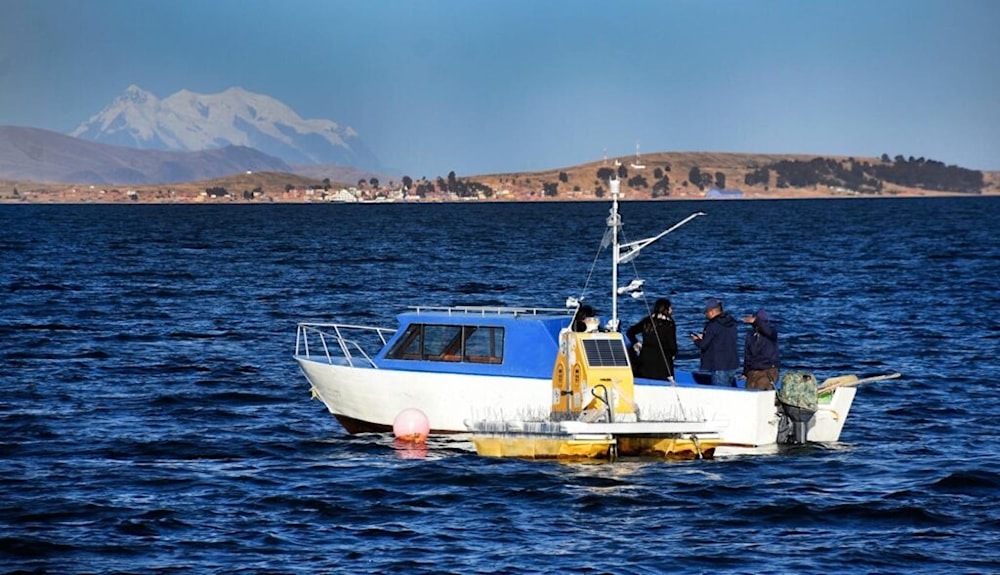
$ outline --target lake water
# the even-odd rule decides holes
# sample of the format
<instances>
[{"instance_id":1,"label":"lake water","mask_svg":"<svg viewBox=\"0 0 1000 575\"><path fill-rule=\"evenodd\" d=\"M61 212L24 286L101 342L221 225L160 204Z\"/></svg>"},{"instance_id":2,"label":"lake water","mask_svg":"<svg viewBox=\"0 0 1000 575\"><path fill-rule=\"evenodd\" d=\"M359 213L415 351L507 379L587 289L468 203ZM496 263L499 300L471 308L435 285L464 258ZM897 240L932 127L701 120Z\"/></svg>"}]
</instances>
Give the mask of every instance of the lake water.
<instances>
[{"instance_id":1,"label":"lake water","mask_svg":"<svg viewBox=\"0 0 1000 575\"><path fill-rule=\"evenodd\" d=\"M393 315L410 305L484 304L561 306L568 295L585 295L605 314L606 260L596 257L608 206L602 203L406 205L0 205L0 525L0 571L43 573L985 573L1000 573L1000 379L1000 197L976 198L623 203L626 239L648 238L694 211L708 212L644 251L635 264L649 299L671 297L681 334L701 327L703 298L720 296L735 316L765 307L780 328L784 368L812 370L818 378L902 372L902 378L861 386L840 444L785 449L777 455L721 458L706 461L569 464L479 458L462 438L432 438L426 449L404 448L385 435L348 436L310 393L292 358L296 322L325 320L393 326ZM622 302L625 323L642 317L640 302ZM695 349L682 343L679 367L695 367Z\"/></svg>"}]
</instances>

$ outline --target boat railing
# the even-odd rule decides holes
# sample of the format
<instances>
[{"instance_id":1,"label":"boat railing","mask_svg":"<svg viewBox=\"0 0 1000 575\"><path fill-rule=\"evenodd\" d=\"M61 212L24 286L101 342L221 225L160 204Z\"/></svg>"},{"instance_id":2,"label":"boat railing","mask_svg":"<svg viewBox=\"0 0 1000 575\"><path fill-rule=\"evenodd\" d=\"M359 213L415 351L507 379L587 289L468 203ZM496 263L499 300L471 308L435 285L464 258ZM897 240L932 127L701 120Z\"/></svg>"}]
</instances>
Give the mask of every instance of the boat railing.
<instances>
[{"instance_id":1,"label":"boat railing","mask_svg":"<svg viewBox=\"0 0 1000 575\"><path fill-rule=\"evenodd\" d=\"M416 313L440 313L450 315L473 315L486 316L507 315L520 316L557 315L571 315L576 311L571 308L552 308L481 306L410 306Z\"/></svg>"},{"instance_id":2,"label":"boat railing","mask_svg":"<svg viewBox=\"0 0 1000 575\"><path fill-rule=\"evenodd\" d=\"M322 358L331 364L345 364L352 367L377 367L373 358L395 332L395 329L345 324L319 323L299 323L297 331L295 356L313 360Z\"/></svg>"}]
</instances>

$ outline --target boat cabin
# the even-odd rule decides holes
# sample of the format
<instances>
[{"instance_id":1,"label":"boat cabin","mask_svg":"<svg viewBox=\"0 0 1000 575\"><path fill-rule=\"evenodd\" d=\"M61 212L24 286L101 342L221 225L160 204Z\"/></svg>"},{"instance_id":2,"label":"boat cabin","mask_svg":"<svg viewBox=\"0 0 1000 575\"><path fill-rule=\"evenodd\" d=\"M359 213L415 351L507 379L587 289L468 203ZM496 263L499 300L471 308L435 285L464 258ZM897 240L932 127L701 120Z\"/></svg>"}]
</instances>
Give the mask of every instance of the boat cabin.
<instances>
[{"instance_id":1,"label":"boat cabin","mask_svg":"<svg viewBox=\"0 0 1000 575\"><path fill-rule=\"evenodd\" d=\"M550 378L560 330L570 325L574 309L486 307L415 308L398 316L399 328L374 359L376 367L400 370L480 374L520 377Z\"/></svg>"}]
</instances>

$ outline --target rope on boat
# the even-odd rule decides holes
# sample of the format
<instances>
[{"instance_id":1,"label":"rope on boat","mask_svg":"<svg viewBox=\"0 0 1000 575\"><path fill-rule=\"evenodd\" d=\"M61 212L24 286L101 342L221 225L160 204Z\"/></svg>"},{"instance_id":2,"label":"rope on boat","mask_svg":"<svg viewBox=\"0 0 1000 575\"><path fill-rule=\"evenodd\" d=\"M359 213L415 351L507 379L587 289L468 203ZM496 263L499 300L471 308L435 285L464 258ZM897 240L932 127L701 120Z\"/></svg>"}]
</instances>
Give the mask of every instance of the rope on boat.
<instances>
[{"instance_id":1,"label":"rope on boat","mask_svg":"<svg viewBox=\"0 0 1000 575\"><path fill-rule=\"evenodd\" d=\"M636 421L641 421L641 416L639 406L630 398L624 393L622 391L618 384L618 380L612 378L611 384L617 394L618 398L625 402L635 415L636 417Z\"/></svg>"},{"instance_id":2,"label":"rope on boat","mask_svg":"<svg viewBox=\"0 0 1000 575\"><path fill-rule=\"evenodd\" d=\"M703 452L701 448L700 443L696 435L693 434L689 436L695 447L697 455L698 460L704 459Z\"/></svg>"},{"instance_id":3,"label":"rope on boat","mask_svg":"<svg viewBox=\"0 0 1000 575\"><path fill-rule=\"evenodd\" d=\"M606 246L604 241L602 240L596 251L592 264L580 293L579 300L583 301L588 290L592 277L593 277L601 254L604 250ZM606 230L605 237L610 229L610 228Z\"/></svg>"},{"instance_id":4,"label":"rope on boat","mask_svg":"<svg viewBox=\"0 0 1000 575\"><path fill-rule=\"evenodd\" d=\"M609 396L609 392L606 386L602 384L597 384L592 390L592 395L597 399L604 403L608 422L614 422L613 411ZM603 398L595 393L598 388L603 389Z\"/></svg>"}]
</instances>

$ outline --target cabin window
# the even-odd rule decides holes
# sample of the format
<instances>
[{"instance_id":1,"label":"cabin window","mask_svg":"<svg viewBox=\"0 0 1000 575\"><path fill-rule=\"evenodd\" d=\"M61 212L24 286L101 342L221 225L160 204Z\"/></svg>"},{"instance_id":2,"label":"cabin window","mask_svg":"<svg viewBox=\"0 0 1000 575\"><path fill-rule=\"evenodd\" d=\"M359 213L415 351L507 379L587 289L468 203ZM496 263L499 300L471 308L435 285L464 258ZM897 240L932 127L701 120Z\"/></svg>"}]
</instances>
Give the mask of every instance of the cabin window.
<instances>
[{"instance_id":1,"label":"cabin window","mask_svg":"<svg viewBox=\"0 0 1000 575\"><path fill-rule=\"evenodd\" d=\"M504 330L500 327L480 326L463 326L424 324L411 324L386 357L390 359L484 363L502 363Z\"/></svg>"},{"instance_id":2,"label":"cabin window","mask_svg":"<svg viewBox=\"0 0 1000 575\"><path fill-rule=\"evenodd\" d=\"M424 325L424 359L435 361L450 361L457 362L461 360L461 326Z\"/></svg>"},{"instance_id":3,"label":"cabin window","mask_svg":"<svg viewBox=\"0 0 1000 575\"><path fill-rule=\"evenodd\" d=\"M465 361L477 363L502 363L503 357L503 328L497 327L467 326L464 329L465 348L463 357Z\"/></svg>"}]
</instances>

